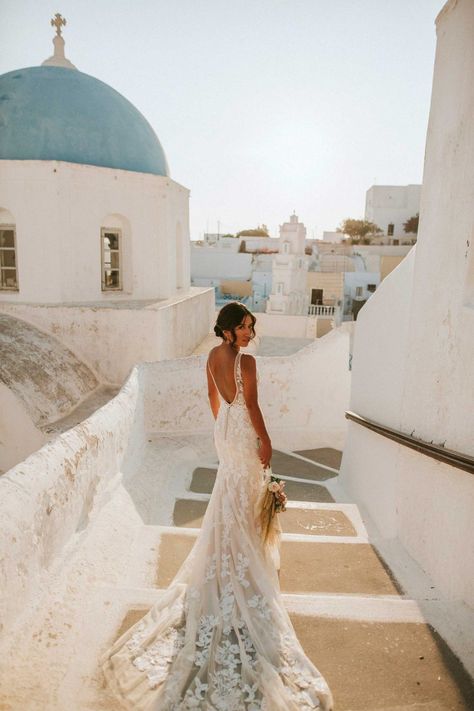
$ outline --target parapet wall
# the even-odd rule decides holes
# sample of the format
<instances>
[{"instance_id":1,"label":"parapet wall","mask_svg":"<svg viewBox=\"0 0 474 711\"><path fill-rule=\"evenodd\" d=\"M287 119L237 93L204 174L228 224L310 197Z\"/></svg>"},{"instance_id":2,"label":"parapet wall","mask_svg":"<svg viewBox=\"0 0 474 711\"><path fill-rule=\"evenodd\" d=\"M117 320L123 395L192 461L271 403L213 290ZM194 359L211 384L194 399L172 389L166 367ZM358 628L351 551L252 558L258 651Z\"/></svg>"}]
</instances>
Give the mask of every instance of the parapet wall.
<instances>
[{"instance_id":1,"label":"parapet wall","mask_svg":"<svg viewBox=\"0 0 474 711\"><path fill-rule=\"evenodd\" d=\"M87 419L50 442L0 478L0 582L4 601L1 616L4 631L15 624L24 609L44 595L50 577L72 548L81 545L81 536L94 522L116 487L120 486L123 476L129 480L138 472L148 433L183 435L212 432L213 422L208 403L204 355L145 364L135 367L119 394ZM348 370L349 332L335 331L294 355L283 358L259 358L258 363L260 378L260 401L275 446L290 449L318 446L341 446L346 428L344 413L348 403L350 374Z\"/></svg>"},{"instance_id":2,"label":"parapet wall","mask_svg":"<svg viewBox=\"0 0 474 711\"><path fill-rule=\"evenodd\" d=\"M472 456L474 452L474 411L472 404L474 381L472 358L474 347L474 308L468 295L474 284L474 83L457 79L474 73L474 3L470 0L454 0L446 3L437 20L437 45L420 210L420 226L416 248L386 280L366 304L358 319L354 348L354 363L351 408L361 415L417 439ZM474 606L474 566L473 543L474 479L472 474L405 448L351 422L344 451L340 478L347 491L372 519L385 541L397 540L433 581L434 596Z\"/></svg>"},{"instance_id":3,"label":"parapet wall","mask_svg":"<svg viewBox=\"0 0 474 711\"><path fill-rule=\"evenodd\" d=\"M285 357L256 357L259 376L259 401L275 446L288 449L322 446L342 447L346 431L345 411L348 407L350 386L349 355L349 331L338 328L293 355ZM214 424L208 404L205 365L207 356L193 356L171 361L151 363L143 365L145 380L145 426L148 432L191 433L210 432Z\"/></svg>"},{"instance_id":4,"label":"parapet wall","mask_svg":"<svg viewBox=\"0 0 474 711\"><path fill-rule=\"evenodd\" d=\"M134 369L125 385L117 396L85 421L50 442L0 478L0 556L2 563L0 570L0 587L3 597L0 626L4 631L15 623L27 605L31 604L42 595L51 572L101 507L110 494L110 489L119 484L121 471L128 451L132 448L136 451L143 436L140 378L139 369Z\"/></svg>"}]
</instances>

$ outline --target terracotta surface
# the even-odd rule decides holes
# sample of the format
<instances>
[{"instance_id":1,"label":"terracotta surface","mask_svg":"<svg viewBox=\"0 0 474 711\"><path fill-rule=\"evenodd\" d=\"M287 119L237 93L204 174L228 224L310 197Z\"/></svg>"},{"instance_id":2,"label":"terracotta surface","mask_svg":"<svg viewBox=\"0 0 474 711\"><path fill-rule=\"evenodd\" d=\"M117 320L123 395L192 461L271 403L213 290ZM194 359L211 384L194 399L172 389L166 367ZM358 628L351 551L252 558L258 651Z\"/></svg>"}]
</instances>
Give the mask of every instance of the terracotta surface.
<instances>
[{"instance_id":1,"label":"terracotta surface","mask_svg":"<svg viewBox=\"0 0 474 711\"><path fill-rule=\"evenodd\" d=\"M374 594L398 594L397 587L370 544L321 543L285 541L282 545L281 568L281 588L283 592L300 593L316 592ZM156 583L157 587L166 587L171 581L193 545L194 536L174 534L163 534L158 553L158 571Z\"/></svg>"},{"instance_id":2,"label":"terracotta surface","mask_svg":"<svg viewBox=\"0 0 474 711\"><path fill-rule=\"evenodd\" d=\"M282 545L281 560L281 589L285 592L297 592L306 593L313 592L375 594L398 594L397 586L381 562L372 546L367 544L323 543L285 541Z\"/></svg>"},{"instance_id":3,"label":"terracotta surface","mask_svg":"<svg viewBox=\"0 0 474 711\"><path fill-rule=\"evenodd\" d=\"M331 503L335 501L325 486L309 483L286 481L285 489L289 500L298 501L309 501L325 503ZM194 470L192 480L190 486L190 491L197 493L211 493L215 481L216 469L199 467Z\"/></svg>"},{"instance_id":4,"label":"terracotta surface","mask_svg":"<svg viewBox=\"0 0 474 711\"><path fill-rule=\"evenodd\" d=\"M309 535L356 536L356 531L349 519L342 511L327 509L318 509L288 508L280 517L283 532Z\"/></svg>"},{"instance_id":5,"label":"terracotta surface","mask_svg":"<svg viewBox=\"0 0 474 711\"><path fill-rule=\"evenodd\" d=\"M408 623L387 623L359 622L342 619L330 619L293 615L291 619L304 650L326 678L333 692L337 711L471 711L474 707L474 689L471 681L462 666L443 641L427 625ZM130 609L117 632L117 638L145 614L145 609Z\"/></svg>"},{"instance_id":6,"label":"terracotta surface","mask_svg":"<svg viewBox=\"0 0 474 711\"><path fill-rule=\"evenodd\" d=\"M333 691L336 711L468 711L474 709L474 689L462 666L443 641L425 624L359 622L340 619L322 619L300 616L292 616L292 621L298 636L306 652L325 676Z\"/></svg>"},{"instance_id":7,"label":"terracotta surface","mask_svg":"<svg viewBox=\"0 0 474 711\"><path fill-rule=\"evenodd\" d=\"M314 461L336 469L340 468L342 457L342 451L331 448L318 448L316 449L312 449L295 451L295 454L298 454Z\"/></svg>"},{"instance_id":8,"label":"terracotta surface","mask_svg":"<svg viewBox=\"0 0 474 711\"><path fill-rule=\"evenodd\" d=\"M280 517L281 524L284 532L307 535L355 536L356 532L350 521L342 511L323 509L288 508ZM201 526L203 517L207 507L207 502L184 499L178 499L175 504L173 516L173 521L175 526L196 528Z\"/></svg>"},{"instance_id":9,"label":"terracotta surface","mask_svg":"<svg viewBox=\"0 0 474 711\"><path fill-rule=\"evenodd\" d=\"M272 468L274 473L280 476L288 476L305 479L313 481L324 481L332 478L337 475L333 472L329 471L318 466L279 451L274 450L272 458Z\"/></svg>"}]
</instances>

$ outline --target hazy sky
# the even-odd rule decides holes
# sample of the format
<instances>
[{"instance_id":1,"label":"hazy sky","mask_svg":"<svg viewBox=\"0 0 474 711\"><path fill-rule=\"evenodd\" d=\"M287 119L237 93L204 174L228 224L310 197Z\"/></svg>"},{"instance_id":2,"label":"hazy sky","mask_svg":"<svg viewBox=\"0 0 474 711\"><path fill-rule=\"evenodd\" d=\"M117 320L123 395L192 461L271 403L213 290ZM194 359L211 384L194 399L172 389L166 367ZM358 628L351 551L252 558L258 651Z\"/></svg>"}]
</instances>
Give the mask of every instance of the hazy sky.
<instances>
[{"instance_id":1,"label":"hazy sky","mask_svg":"<svg viewBox=\"0 0 474 711\"><path fill-rule=\"evenodd\" d=\"M444 0L155 0L96 0L93 4L76 0L0 0L0 73L40 63L52 53L50 18L58 11L66 17L66 55L79 69L108 83L134 103L155 128L167 155L172 178L191 189L191 237L210 231L232 232L265 222L273 237L294 208L311 236L320 236L323 230L334 229L344 217L363 217L366 189L373 184L404 184L421 182L435 48L435 18Z\"/></svg>"}]
</instances>

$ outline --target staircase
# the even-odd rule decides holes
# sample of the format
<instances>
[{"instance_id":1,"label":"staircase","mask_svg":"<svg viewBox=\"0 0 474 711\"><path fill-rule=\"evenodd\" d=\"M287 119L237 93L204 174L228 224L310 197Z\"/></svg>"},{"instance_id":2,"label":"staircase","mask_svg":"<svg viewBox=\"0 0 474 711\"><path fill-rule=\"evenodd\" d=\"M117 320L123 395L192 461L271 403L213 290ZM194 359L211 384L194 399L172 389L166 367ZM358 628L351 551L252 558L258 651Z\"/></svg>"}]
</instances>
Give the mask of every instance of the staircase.
<instances>
[{"instance_id":1,"label":"staircase","mask_svg":"<svg viewBox=\"0 0 474 711\"><path fill-rule=\"evenodd\" d=\"M2 651L9 683L0 708L11 711L117 711L121 708L103 685L97 661L100 654L151 607L160 589L168 585L189 551L200 528L214 482L217 465L211 437L195 436L181 437L148 435L144 455L134 470L122 476L100 514L54 572L48 601L18 628L7 650ZM283 529L281 583L284 600L301 643L332 688L336 711L467 711L474 708L474 689L471 679L442 638L424 621L422 600L409 599L369 539L356 505L340 502L337 476L341 453L327 448L294 452L276 452L272 461L274 472L285 479L290 505L281 518Z\"/></svg>"}]
</instances>

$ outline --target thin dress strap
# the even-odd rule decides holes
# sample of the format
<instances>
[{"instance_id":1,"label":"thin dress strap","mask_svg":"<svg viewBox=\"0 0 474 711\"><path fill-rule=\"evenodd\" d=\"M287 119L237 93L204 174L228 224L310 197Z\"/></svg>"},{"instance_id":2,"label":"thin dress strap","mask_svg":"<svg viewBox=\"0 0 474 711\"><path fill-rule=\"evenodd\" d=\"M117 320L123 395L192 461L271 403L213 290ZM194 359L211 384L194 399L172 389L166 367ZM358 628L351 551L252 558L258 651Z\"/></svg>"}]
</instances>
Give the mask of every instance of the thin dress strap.
<instances>
[{"instance_id":1,"label":"thin dress strap","mask_svg":"<svg viewBox=\"0 0 474 711\"><path fill-rule=\"evenodd\" d=\"M208 369L215 386L219 394L220 394L220 392L216 382L210 366L209 359L208 359L207 363L207 367Z\"/></svg>"},{"instance_id":2,"label":"thin dress strap","mask_svg":"<svg viewBox=\"0 0 474 711\"><path fill-rule=\"evenodd\" d=\"M236 387L236 397L243 383L242 375L241 370L241 358L242 354L240 350L237 354L235 361L235 373L234 375Z\"/></svg>"}]
</instances>

